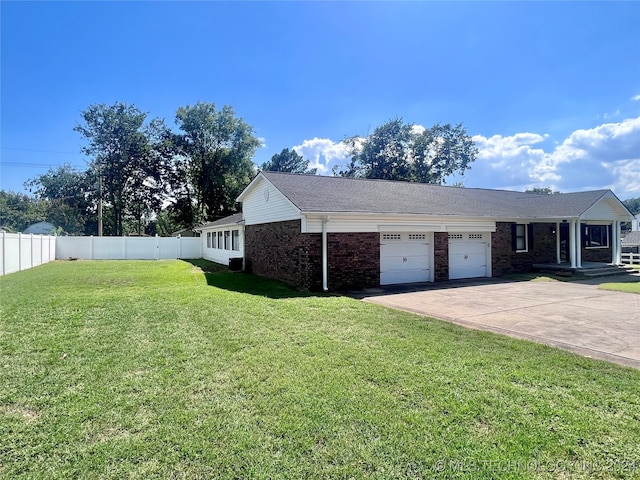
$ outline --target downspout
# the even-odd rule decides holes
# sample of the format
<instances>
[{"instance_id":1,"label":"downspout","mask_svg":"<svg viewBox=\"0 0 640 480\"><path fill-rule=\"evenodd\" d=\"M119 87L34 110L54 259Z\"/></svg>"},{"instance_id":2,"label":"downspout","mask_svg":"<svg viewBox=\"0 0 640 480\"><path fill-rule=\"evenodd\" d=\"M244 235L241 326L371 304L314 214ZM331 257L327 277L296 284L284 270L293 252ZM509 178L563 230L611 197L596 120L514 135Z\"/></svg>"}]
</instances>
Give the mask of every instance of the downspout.
<instances>
[{"instance_id":1,"label":"downspout","mask_svg":"<svg viewBox=\"0 0 640 480\"><path fill-rule=\"evenodd\" d=\"M324 216L322 220L322 285L323 291L328 292L328 258L327 237L327 233L326 224L328 221L328 216Z\"/></svg>"}]
</instances>

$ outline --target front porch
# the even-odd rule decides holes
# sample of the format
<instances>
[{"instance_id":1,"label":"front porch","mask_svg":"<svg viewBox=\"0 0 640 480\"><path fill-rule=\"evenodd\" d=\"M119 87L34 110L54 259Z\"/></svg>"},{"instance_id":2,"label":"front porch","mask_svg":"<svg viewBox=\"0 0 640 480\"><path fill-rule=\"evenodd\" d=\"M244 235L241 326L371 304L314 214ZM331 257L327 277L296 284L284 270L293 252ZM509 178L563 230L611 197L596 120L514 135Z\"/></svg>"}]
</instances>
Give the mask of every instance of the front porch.
<instances>
[{"instance_id":1,"label":"front porch","mask_svg":"<svg viewBox=\"0 0 640 480\"><path fill-rule=\"evenodd\" d=\"M539 263L532 266L535 271L554 273L562 275L570 275L579 274L590 277L616 275L624 274L637 271L634 269L623 265L601 262L583 262L581 267L572 266L568 261L561 263Z\"/></svg>"},{"instance_id":2,"label":"front porch","mask_svg":"<svg viewBox=\"0 0 640 480\"><path fill-rule=\"evenodd\" d=\"M620 230L621 222L617 221L595 220L587 221L579 218L555 222L554 233L556 237L556 260L555 265L558 270L589 271L621 265L621 256L622 252ZM610 263L595 260L609 260L601 255L594 255L599 250L609 252ZM593 228L599 235L595 242L588 233L592 232Z\"/></svg>"}]
</instances>

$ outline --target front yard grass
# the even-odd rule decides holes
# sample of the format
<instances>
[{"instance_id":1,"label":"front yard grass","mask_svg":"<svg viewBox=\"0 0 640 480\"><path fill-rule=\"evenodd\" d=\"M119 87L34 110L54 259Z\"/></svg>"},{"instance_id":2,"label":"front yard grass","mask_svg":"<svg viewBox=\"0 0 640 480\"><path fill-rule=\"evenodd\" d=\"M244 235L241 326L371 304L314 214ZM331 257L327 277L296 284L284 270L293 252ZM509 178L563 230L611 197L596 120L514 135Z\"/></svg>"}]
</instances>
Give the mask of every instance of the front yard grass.
<instances>
[{"instance_id":1,"label":"front yard grass","mask_svg":"<svg viewBox=\"0 0 640 480\"><path fill-rule=\"evenodd\" d=\"M0 479L115 478L489 478L639 478L640 468L640 371L586 358L538 344L472 330L340 296L301 294L273 281L229 272L180 261L82 261L53 263L0 278Z\"/></svg>"}]
</instances>

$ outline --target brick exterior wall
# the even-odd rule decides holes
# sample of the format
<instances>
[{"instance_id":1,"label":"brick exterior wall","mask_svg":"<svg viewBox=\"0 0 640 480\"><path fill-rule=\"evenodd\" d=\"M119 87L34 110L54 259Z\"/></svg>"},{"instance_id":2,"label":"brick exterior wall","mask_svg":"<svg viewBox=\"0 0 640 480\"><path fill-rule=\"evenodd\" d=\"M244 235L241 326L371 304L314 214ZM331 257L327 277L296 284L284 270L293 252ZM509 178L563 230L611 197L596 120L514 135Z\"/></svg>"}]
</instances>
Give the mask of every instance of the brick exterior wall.
<instances>
[{"instance_id":1,"label":"brick exterior wall","mask_svg":"<svg viewBox=\"0 0 640 480\"><path fill-rule=\"evenodd\" d=\"M492 235L492 276L500 276L511 273L532 271L532 265L536 263L551 263L556 262L556 234L552 233L552 228L555 229L555 223L533 223L533 248L529 248L529 252L516 253L512 248L512 223L506 222L497 222L496 231Z\"/></svg>"},{"instance_id":2,"label":"brick exterior wall","mask_svg":"<svg viewBox=\"0 0 640 480\"><path fill-rule=\"evenodd\" d=\"M267 224L251 225L245 226L245 270L259 275L278 280L302 290L316 290L320 288L321 280L321 235L301 235L300 230L300 220L294 220ZM320 275L320 281L316 278Z\"/></svg>"},{"instance_id":3,"label":"brick exterior wall","mask_svg":"<svg viewBox=\"0 0 640 480\"><path fill-rule=\"evenodd\" d=\"M380 286L380 233L374 233L327 233L328 247L328 285L330 290L356 289Z\"/></svg>"},{"instance_id":4,"label":"brick exterior wall","mask_svg":"<svg viewBox=\"0 0 640 480\"><path fill-rule=\"evenodd\" d=\"M449 281L449 240L447 232L434 232L434 282Z\"/></svg>"},{"instance_id":5,"label":"brick exterior wall","mask_svg":"<svg viewBox=\"0 0 640 480\"><path fill-rule=\"evenodd\" d=\"M302 234L299 220L256 225L246 225L245 230L245 270L263 276L281 281L299 290L318 291L322 289L322 234ZM333 291L378 286L380 281L380 250L378 233L328 233L328 288Z\"/></svg>"},{"instance_id":6,"label":"brick exterior wall","mask_svg":"<svg viewBox=\"0 0 640 480\"><path fill-rule=\"evenodd\" d=\"M589 249L582 247L582 262L595 262L612 263L612 251L611 247L607 248L589 248Z\"/></svg>"}]
</instances>

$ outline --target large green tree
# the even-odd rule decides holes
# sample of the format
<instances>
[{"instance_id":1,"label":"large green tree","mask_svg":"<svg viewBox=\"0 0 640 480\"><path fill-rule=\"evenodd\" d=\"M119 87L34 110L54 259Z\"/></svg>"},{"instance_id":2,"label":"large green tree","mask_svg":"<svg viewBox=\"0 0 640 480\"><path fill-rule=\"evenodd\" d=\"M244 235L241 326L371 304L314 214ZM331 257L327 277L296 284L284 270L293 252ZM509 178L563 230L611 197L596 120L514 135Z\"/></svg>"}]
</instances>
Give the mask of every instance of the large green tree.
<instances>
[{"instance_id":1,"label":"large green tree","mask_svg":"<svg viewBox=\"0 0 640 480\"><path fill-rule=\"evenodd\" d=\"M629 209L631 213L635 215L640 214L640 197L636 198L631 198L623 201L622 203Z\"/></svg>"},{"instance_id":2,"label":"large green tree","mask_svg":"<svg viewBox=\"0 0 640 480\"><path fill-rule=\"evenodd\" d=\"M342 176L441 184L445 182L447 177L454 174L464 174L476 157L478 152L477 147L462 125L437 124L430 128L423 129L398 118L389 121L375 129L372 134L365 137L356 136L345 139L345 143L350 150L351 160L343 169L334 168L334 174Z\"/></svg>"},{"instance_id":3,"label":"large green tree","mask_svg":"<svg viewBox=\"0 0 640 480\"><path fill-rule=\"evenodd\" d=\"M12 232L21 232L34 223L47 220L48 201L38 200L25 194L8 191L0 190L0 228Z\"/></svg>"},{"instance_id":4,"label":"large green tree","mask_svg":"<svg viewBox=\"0 0 640 480\"><path fill-rule=\"evenodd\" d=\"M266 171L285 172L307 174L316 174L317 170L316 168L309 168L310 162L300 155L294 150L290 150L286 148L279 153L272 156L270 161L263 163L260 170Z\"/></svg>"},{"instance_id":5,"label":"large green tree","mask_svg":"<svg viewBox=\"0 0 640 480\"><path fill-rule=\"evenodd\" d=\"M61 228L63 232L72 235L79 235L95 233L96 179L88 172L80 172L67 163L25 182L25 186L40 200L47 201L47 221Z\"/></svg>"},{"instance_id":6,"label":"large green tree","mask_svg":"<svg viewBox=\"0 0 640 480\"><path fill-rule=\"evenodd\" d=\"M176 114L176 122L181 132L174 140L178 148L173 175L173 193L177 205L183 210L175 216L184 219L185 227L192 226L203 221L213 220L236 211L235 200L244 187L248 184L255 173L252 158L260 143L252 127L241 118L237 117L232 107L226 105L219 111L213 103L199 102L192 106L179 107Z\"/></svg>"},{"instance_id":7,"label":"large green tree","mask_svg":"<svg viewBox=\"0 0 640 480\"><path fill-rule=\"evenodd\" d=\"M109 106L102 104L92 105L82 113L83 124L75 128L89 143L82 151L92 158L90 169L97 178L101 179L101 196L109 204L106 210L112 217L110 233L114 235L123 235L124 219L128 216L140 218L150 211L159 209L163 198L163 156L154 151L154 140L162 141L167 135L163 122L156 120L146 123L147 115L134 106L119 102Z\"/></svg>"}]
</instances>

